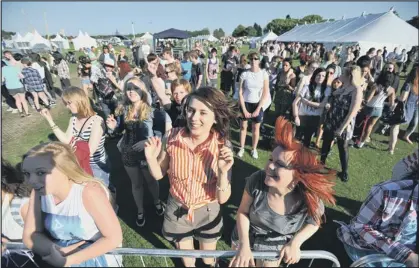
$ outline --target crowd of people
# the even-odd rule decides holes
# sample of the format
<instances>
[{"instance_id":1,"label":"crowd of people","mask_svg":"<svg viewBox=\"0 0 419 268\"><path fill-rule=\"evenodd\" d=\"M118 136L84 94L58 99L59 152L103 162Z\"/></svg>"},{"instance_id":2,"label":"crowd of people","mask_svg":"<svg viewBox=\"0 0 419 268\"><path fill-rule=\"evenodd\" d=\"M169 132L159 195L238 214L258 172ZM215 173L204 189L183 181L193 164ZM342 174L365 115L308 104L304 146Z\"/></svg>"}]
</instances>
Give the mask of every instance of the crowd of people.
<instances>
[{"instance_id":1,"label":"crowd of people","mask_svg":"<svg viewBox=\"0 0 419 268\"><path fill-rule=\"evenodd\" d=\"M334 188L336 175L344 182L349 180L349 145L361 149L378 128L390 129L389 152L394 153L400 124L410 124L404 139L411 144L410 136L418 124L418 90L419 68L413 57L417 52L402 53L401 65L397 49L385 56L373 47L363 56L358 46L344 48L340 45L328 51L320 44L278 43L266 44L258 50L243 54L232 44L219 60L216 47L205 50L198 41L192 50L177 58L171 47L163 47L161 55L137 52L132 62L122 49L119 54L110 46L104 46L100 54L90 47L79 57L78 72L82 88L71 86L68 64L59 52L51 53L52 63L34 53L26 57L5 51L2 63L2 94L6 99L11 96L22 117L30 116L27 103L33 99L34 107L48 123L58 141L37 145L24 155L20 173L2 161L2 197L2 242L22 240L29 250L22 252L10 252L2 248L2 265L21 268L20 263L35 263L42 266L122 266L121 257L105 254L122 244L122 232L117 217L116 190L110 179L111 164L105 146L107 139L119 138L117 145L124 168L132 184L132 195L137 209L136 226L144 227L147 213L144 209L144 181L152 196L155 211L163 220L162 235L179 249L194 249L194 239L198 241L200 249L215 250L223 229L221 206L229 200L232 190L234 155L230 134L233 120L240 120L240 136L237 157L244 157L248 123L252 120L252 157L258 159L258 144L261 134L269 132L264 126L273 101L275 108L271 153L264 169L248 175L231 238L231 247L238 252L229 265L235 267L254 265L268 267L297 263L300 259L301 247L324 223L325 204L335 205ZM417 177L418 151L395 165L392 180L375 186L355 219L348 225L343 223L337 234L352 261L373 253L382 253L411 268L419 265L416 247L418 191ZM61 80L60 97L71 114L66 131L59 129L49 111L57 99L51 83L53 74ZM341 169L339 173L323 167L334 143L338 146ZM279 251L279 258L253 261L252 251ZM167 202L163 202L159 195L159 180L168 177L170 187ZM398 95L399 73L407 73L403 68L411 69ZM195 267L195 258L183 258L184 266ZM216 266L216 259L203 258L205 265ZM299 59L300 64L294 68L292 59Z\"/></svg>"}]
</instances>

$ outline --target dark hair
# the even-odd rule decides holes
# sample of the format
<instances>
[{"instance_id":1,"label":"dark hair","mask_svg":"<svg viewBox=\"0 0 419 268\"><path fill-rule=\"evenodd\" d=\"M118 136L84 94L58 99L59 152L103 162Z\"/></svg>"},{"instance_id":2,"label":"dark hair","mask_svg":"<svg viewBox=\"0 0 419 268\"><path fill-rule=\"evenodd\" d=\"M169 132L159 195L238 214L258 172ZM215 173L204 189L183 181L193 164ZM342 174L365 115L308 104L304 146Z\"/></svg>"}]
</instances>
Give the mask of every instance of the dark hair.
<instances>
[{"instance_id":1,"label":"dark hair","mask_svg":"<svg viewBox=\"0 0 419 268\"><path fill-rule=\"evenodd\" d=\"M156 54L152 53L151 53L147 55L147 62L153 61L157 59L158 58Z\"/></svg>"},{"instance_id":2,"label":"dark hair","mask_svg":"<svg viewBox=\"0 0 419 268\"><path fill-rule=\"evenodd\" d=\"M13 58L17 61L19 61L23 59L23 55L19 53L15 53L14 55L13 53Z\"/></svg>"},{"instance_id":3,"label":"dark hair","mask_svg":"<svg viewBox=\"0 0 419 268\"><path fill-rule=\"evenodd\" d=\"M2 60L1 63L1 67L7 66L7 63L6 65L5 61Z\"/></svg>"},{"instance_id":4,"label":"dark hair","mask_svg":"<svg viewBox=\"0 0 419 268\"><path fill-rule=\"evenodd\" d=\"M109 52L109 48L108 45L103 45L102 49L104 53L104 49L108 49Z\"/></svg>"},{"instance_id":5,"label":"dark hair","mask_svg":"<svg viewBox=\"0 0 419 268\"><path fill-rule=\"evenodd\" d=\"M33 63L34 62L38 62L38 64L41 60L41 56L37 53L31 53L29 56Z\"/></svg>"},{"instance_id":6,"label":"dark hair","mask_svg":"<svg viewBox=\"0 0 419 268\"><path fill-rule=\"evenodd\" d=\"M363 56L362 56L357 60L356 65L358 65L360 68L369 67L371 63L371 60L369 56L365 55Z\"/></svg>"},{"instance_id":7,"label":"dark hair","mask_svg":"<svg viewBox=\"0 0 419 268\"><path fill-rule=\"evenodd\" d=\"M215 53L213 52L217 53L218 52L216 48L212 48L211 51L211 53Z\"/></svg>"},{"instance_id":8,"label":"dark hair","mask_svg":"<svg viewBox=\"0 0 419 268\"><path fill-rule=\"evenodd\" d=\"M191 54L187 51L186 50L183 54L183 59L184 59L188 60L189 58L189 54Z\"/></svg>"},{"instance_id":9,"label":"dark hair","mask_svg":"<svg viewBox=\"0 0 419 268\"><path fill-rule=\"evenodd\" d=\"M315 81L316 77L319 73L323 72L327 73L325 68L317 68L313 73L313 74L311 77L309 85L309 90L311 99L315 99L315 90L317 86ZM326 77L321 85L321 95L320 102L323 101L325 93L326 88L327 86L327 82Z\"/></svg>"},{"instance_id":10,"label":"dark hair","mask_svg":"<svg viewBox=\"0 0 419 268\"><path fill-rule=\"evenodd\" d=\"M188 95L183 109L183 116L188 119L187 114L187 110L192 99L195 98L206 105L210 110L214 112L215 116L215 120L217 123L213 125L212 129L218 132L224 140L229 140L230 136L230 120L236 117L236 104L230 99L226 97L224 93L220 90L212 87L201 87ZM186 126L187 131L189 132L188 126Z\"/></svg>"},{"instance_id":11,"label":"dark hair","mask_svg":"<svg viewBox=\"0 0 419 268\"><path fill-rule=\"evenodd\" d=\"M1 168L2 172L1 177L1 186L4 191L18 197L29 197L31 192L31 188L25 181L23 177L20 172L9 163L2 158Z\"/></svg>"},{"instance_id":12,"label":"dark hair","mask_svg":"<svg viewBox=\"0 0 419 268\"><path fill-rule=\"evenodd\" d=\"M130 64L128 62L124 61L123 61L118 64L119 70L119 77L121 80L124 79L124 78L131 70Z\"/></svg>"},{"instance_id":13,"label":"dark hair","mask_svg":"<svg viewBox=\"0 0 419 268\"><path fill-rule=\"evenodd\" d=\"M32 64L31 60L29 59L31 58L23 58L21 61L21 63L26 65L31 66Z\"/></svg>"},{"instance_id":14,"label":"dark hair","mask_svg":"<svg viewBox=\"0 0 419 268\"><path fill-rule=\"evenodd\" d=\"M375 51L376 49L374 47L370 48L367 52L367 54L369 54Z\"/></svg>"},{"instance_id":15,"label":"dark hair","mask_svg":"<svg viewBox=\"0 0 419 268\"><path fill-rule=\"evenodd\" d=\"M301 66L302 65L306 65L307 63L308 62L303 59L301 59L299 61Z\"/></svg>"}]
</instances>

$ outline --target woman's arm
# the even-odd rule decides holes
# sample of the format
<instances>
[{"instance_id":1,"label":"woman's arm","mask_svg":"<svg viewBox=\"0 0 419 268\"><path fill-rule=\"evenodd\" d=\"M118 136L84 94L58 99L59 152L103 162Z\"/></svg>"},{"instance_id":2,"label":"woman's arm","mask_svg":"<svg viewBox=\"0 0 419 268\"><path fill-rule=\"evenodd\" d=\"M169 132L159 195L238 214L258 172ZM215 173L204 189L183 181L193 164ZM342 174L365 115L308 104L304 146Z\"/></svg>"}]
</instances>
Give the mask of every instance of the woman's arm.
<instances>
[{"instance_id":1,"label":"woman's arm","mask_svg":"<svg viewBox=\"0 0 419 268\"><path fill-rule=\"evenodd\" d=\"M260 111L265 103L268 95L269 93L269 79L270 78L266 77L263 82L263 89L261 97L258 105L255 111L257 112ZM266 75L267 77L267 74Z\"/></svg>"},{"instance_id":2,"label":"woman's arm","mask_svg":"<svg viewBox=\"0 0 419 268\"><path fill-rule=\"evenodd\" d=\"M301 230L297 232L293 238L291 239L290 243L294 245L294 246L301 247L302 244L312 236L316 233L319 228L319 226L311 224L305 224Z\"/></svg>"},{"instance_id":3,"label":"woman's arm","mask_svg":"<svg viewBox=\"0 0 419 268\"><path fill-rule=\"evenodd\" d=\"M95 119L95 121L92 126L91 133L89 139L90 156L93 156L96 151L98 148L104 132L105 130L105 124L102 118L101 117L96 115L94 121Z\"/></svg>"},{"instance_id":4,"label":"woman's arm","mask_svg":"<svg viewBox=\"0 0 419 268\"><path fill-rule=\"evenodd\" d=\"M46 117L47 121L49 124L54 134L60 142L67 144L69 144L73 135L72 134L72 120L74 120L74 118L72 117L70 118L68 126L66 132L63 132L55 123L52 118L53 117Z\"/></svg>"},{"instance_id":5,"label":"woman's arm","mask_svg":"<svg viewBox=\"0 0 419 268\"><path fill-rule=\"evenodd\" d=\"M294 118L300 117L299 116L299 104L301 100L302 99L300 95L297 95L297 96L293 102L292 105L293 110L293 114Z\"/></svg>"},{"instance_id":6,"label":"woman's arm","mask_svg":"<svg viewBox=\"0 0 419 268\"><path fill-rule=\"evenodd\" d=\"M352 98L350 108L347 116L339 129L343 131L349 124L356 115L361 107L363 95L362 90L362 88L356 88L354 93L352 96Z\"/></svg>"},{"instance_id":7,"label":"woman's arm","mask_svg":"<svg viewBox=\"0 0 419 268\"><path fill-rule=\"evenodd\" d=\"M165 87L164 89L161 85L161 78L159 78L156 76L154 76L151 80L153 87L155 91L163 106L170 104L171 104L171 100L170 99L166 94Z\"/></svg>"},{"instance_id":8,"label":"woman's arm","mask_svg":"<svg viewBox=\"0 0 419 268\"><path fill-rule=\"evenodd\" d=\"M294 91L296 86L296 79L295 74L293 78L292 77L288 85L287 86L290 91Z\"/></svg>"},{"instance_id":9,"label":"woman's arm","mask_svg":"<svg viewBox=\"0 0 419 268\"><path fill-rule=\"evenodd\" d=\"M249 232L250 226L249 212L251 204L253 203L253 199L246 190L244 190L241 202L238 210L237 213L236 221L238 234L239 238L239 248L248 247L250 248Z\"/></svg>"},{"instance_id":10,"label":"woman's arm","mask_svg":"<svg viewBox=\"0 0 419 268\"><path fill-rule=\"evenodd\" d=\"M84 205L87 211L93 219L102 237L100 238L91 245L72 254L67 256L66 266L67 265L79 264L90 259L100 256L108 252L122 244L122 232L120 224L116 215L102 186L98 183L88 183L83 190L82 197Z\"/></svg>"},{"instance_id":11,"label":"woman's arm","mask_svg":"<svg viewBox=\"0 0 419 268\"><path fill-rule=\"evenodd\" d=\"M34 190L32 190L29 202L29 205L25 221L22 240L26 247L41 256L46 256L50 254L50 250L54 243L44 234L44 228L42 220L41 205L41 196Z\"/></svg>"},{"instance_id":12,"label":"woman's arm","mask_svg":"<svg viewBox=\"0 0 419 268\"><path fill-rule=\"evenodd\" d=\"M242 77L240 77L239 82L239 102L242 109L244 113L248 111L247 110L245 106L245 103L243 95L243 85L244 81Z\"/></svg>"}]
</instances>

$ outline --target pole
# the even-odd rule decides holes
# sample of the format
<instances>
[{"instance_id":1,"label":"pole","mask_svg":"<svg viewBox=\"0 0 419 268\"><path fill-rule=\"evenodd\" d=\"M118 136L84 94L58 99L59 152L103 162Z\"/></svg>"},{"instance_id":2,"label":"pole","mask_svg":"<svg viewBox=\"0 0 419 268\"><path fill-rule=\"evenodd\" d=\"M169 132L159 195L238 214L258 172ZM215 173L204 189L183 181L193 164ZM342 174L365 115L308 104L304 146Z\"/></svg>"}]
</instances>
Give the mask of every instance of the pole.
<instances>
[{"instance_id":1,"label":"pole","mask_svg":"<svg viewBox=\"0 0 419 268\"><path fill-rule=\"evenodd\" d=\"M135 39L135 32L134 28L134 24L132 21L132 27L133 39Z\"/></svg>"},{"instance_id":2,"label":"pole","mask_svg":"<svg viewBox=\"0 0 419 268\"><path fill-rule=\"evenodd\" d=\"M44 10L44 18L45 22L46 32L47 40L49 40L48 25L46 17L46 13Z\"/></svg>"}]
</instances>

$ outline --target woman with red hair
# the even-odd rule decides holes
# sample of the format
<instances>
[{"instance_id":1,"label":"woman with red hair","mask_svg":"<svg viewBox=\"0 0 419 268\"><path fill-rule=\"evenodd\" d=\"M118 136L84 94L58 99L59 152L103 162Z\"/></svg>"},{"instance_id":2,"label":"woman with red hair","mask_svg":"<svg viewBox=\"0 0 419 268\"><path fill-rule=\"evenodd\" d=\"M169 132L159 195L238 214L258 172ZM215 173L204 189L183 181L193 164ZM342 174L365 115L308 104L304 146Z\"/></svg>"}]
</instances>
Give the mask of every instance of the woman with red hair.
<instances>
[{"instance_id":1,"label":"woman with red hair","mask_svg":"<svg viewBox=\"0 0 419 268\"><path fill-rule=\"evenodd\" d=\"M277 144L264 170L257 171L248 178L236 219L237 223L232 235L232 248L238 250L236 256L231 260L230 267L242 267L255 266L251 250L264 251L279 251L279 259L271 259L261 260L256 263L256 267L278 267L282 260L288 264L298 263L300 256L300 246L319 229L324 211L323 202L335 204L333 185L334 186L335 172L324 168L317 159L315 153L306 148L293 137L293 128L291 123L282 117L278 117L275 128L276 132L275 139Z\"/></svg>"}]
</instances>

